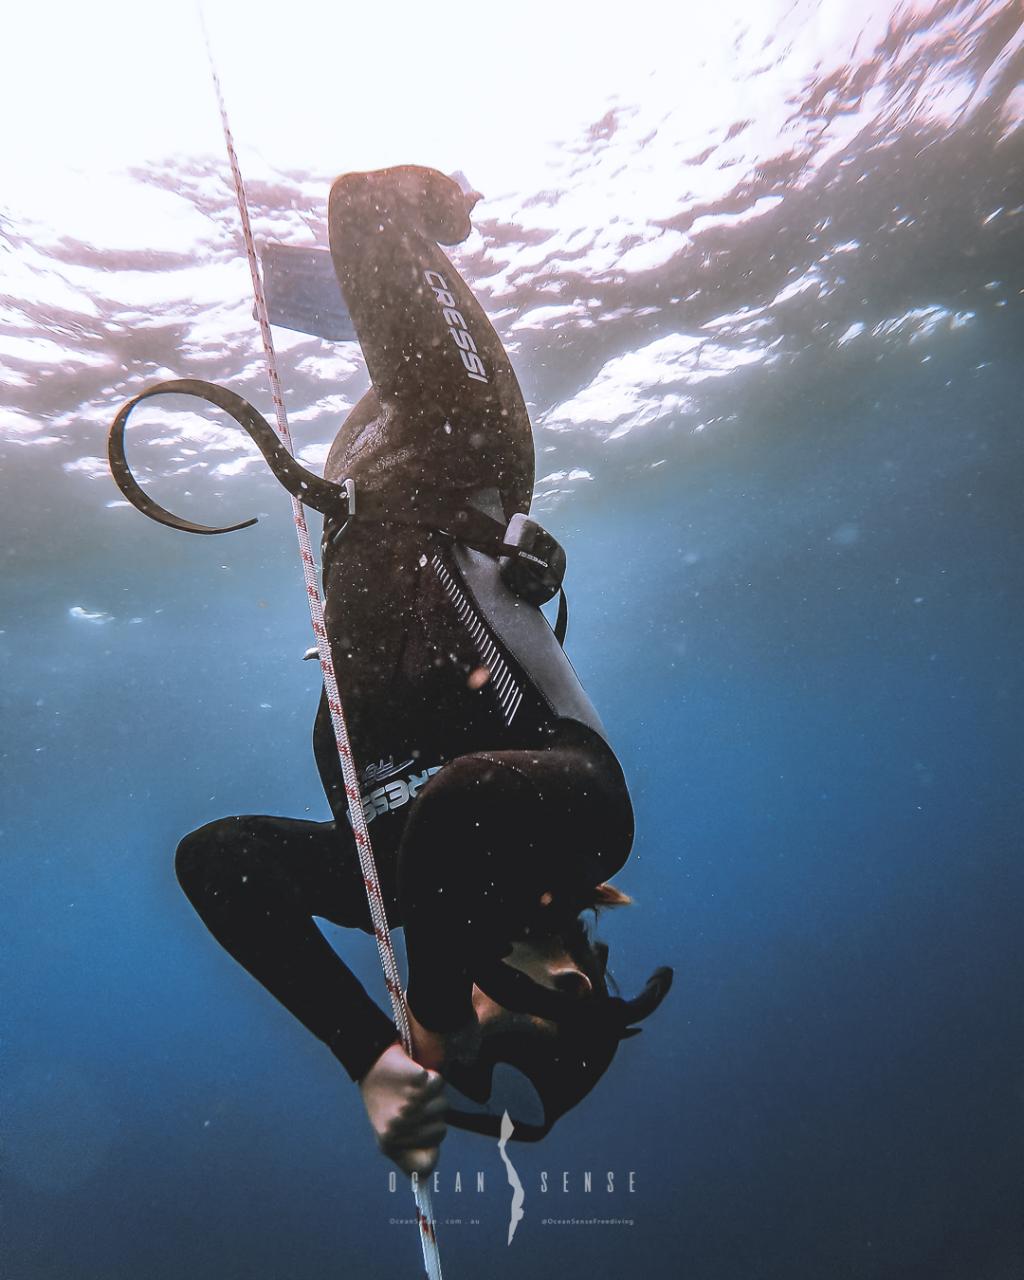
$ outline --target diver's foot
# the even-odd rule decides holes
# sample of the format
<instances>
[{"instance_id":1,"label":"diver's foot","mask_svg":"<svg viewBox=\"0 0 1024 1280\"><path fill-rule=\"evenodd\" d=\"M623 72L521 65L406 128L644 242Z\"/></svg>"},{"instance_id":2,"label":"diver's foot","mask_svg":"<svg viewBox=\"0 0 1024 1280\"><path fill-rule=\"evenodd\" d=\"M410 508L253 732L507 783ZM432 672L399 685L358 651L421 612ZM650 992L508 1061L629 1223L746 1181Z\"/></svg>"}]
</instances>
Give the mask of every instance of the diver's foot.
<instances>
[{"instance_id":1,"label":"diver's foot","mask_svg":"<svg viewBox=\"0 0 1024 1280\"><path fill-rule=\"evenodd\" d=\"M444 1080L438 1072L429 1070L408 1056L401 1044L395 1043L383 1052L360 1082L359 1086L365 1108L381 1151L396 1163L404 1172L423 1176L431 1172L437 1162L440 1144L446 1135Z\"/></svg>"}]
</instances>

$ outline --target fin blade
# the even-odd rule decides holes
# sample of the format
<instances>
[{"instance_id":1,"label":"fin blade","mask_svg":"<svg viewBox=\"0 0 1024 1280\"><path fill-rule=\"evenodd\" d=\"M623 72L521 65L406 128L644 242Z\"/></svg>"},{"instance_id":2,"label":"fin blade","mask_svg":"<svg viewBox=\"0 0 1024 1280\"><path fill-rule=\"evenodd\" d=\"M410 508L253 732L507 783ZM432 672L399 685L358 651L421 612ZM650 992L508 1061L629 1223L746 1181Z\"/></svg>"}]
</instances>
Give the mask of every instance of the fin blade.
<instances>
[{"instance_id":1,"label":"fin blade","mask_svg":"<svg viewBox=\"0 0 1024 1280\"><path fill-rule=\"evenodd\" d=\"M261 257L265 292L270 323L331 341L357 341L356 332L344 302L334 269L330 250L322 248L268 243L263 248Z\"/></svg>"}]
</instances>

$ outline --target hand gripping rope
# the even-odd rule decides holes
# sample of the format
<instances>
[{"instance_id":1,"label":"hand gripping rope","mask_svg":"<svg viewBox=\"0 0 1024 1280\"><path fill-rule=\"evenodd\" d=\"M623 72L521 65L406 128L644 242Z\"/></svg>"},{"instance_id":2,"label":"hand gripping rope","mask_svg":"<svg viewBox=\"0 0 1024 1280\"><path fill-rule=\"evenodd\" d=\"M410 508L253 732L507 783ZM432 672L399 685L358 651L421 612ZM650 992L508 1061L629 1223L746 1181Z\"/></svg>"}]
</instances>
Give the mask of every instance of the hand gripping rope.
<instances>
[{"instance_id":1,"label":"hand gripping rope","mask_svg":"<svg viewBox=\"0 0 1024 1280\"><path fill-rule=\"evenodd\" d=\"M294 495L291 501L314 633L344 781L345 791L379 954L397 1028L406 1052L412 1054L411 1030L391 934L386 917L377 869L371 846L356 769L325 626L323 608L303 505ZM200 13L210 67L221 119L248 260L266 366L274 404L277 434L290 453L294 452L283 399L244 185L231 133L225 103L206 28ZM414 1189L425 1271L429 1280L441 1280L441 1265L429 1185L418 1180Z\"/></svg>"}]
</instances>

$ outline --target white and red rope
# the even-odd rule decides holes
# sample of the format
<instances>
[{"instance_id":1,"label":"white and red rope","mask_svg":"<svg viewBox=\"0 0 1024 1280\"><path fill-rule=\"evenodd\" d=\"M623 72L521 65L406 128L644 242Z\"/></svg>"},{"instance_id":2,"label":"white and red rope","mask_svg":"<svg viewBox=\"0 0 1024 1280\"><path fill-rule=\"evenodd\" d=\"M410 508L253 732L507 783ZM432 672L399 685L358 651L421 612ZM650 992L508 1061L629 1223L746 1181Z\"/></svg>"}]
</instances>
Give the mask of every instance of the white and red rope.
<instances>
[{"instance_id":1,"label":"white and red rope","mask_svg":"<svg viewBox=\"0 0 1024 1280\"><path fill-rule=\"evenodd\" d=\"M411 1055L412 1039L405 998L362 803L360 787L324 621L324 612L303 504L292 495L291 502L310 611L329 709L344 781L345 792L379 954L395 1020L405 1051ZM279 437L289 452L294 452L277 367L276 357L243 181L233 141L221 85L204 23L203 28L240 217L255 299L256 311L275 412L275 425ZM425 1271L429 1280L441 1280L441 1265L429 1184L417 1179L415 1193Z\"/></svg>"}]
</instances>

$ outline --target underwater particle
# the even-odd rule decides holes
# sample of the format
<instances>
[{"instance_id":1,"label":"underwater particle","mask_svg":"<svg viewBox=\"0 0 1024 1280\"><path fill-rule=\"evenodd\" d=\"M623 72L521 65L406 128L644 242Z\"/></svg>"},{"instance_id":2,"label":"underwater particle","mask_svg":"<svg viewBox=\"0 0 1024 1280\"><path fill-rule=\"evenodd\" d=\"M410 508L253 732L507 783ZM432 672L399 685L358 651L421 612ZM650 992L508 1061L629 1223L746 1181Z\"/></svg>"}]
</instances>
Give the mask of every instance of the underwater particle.
<instances>
[{"instance_id":1,"label":"underwater particle","mask_svg":"<svg viewBox=\"0 0 1024 1280\"><path fill-rule=\"evenodd\" d=\"M934 783L934 775L931 769L921 761L915 761L913 765L913 770L916 776L916 780L919 786L926 789L931 788Z\"/></svg>"},{"instance_id":2,"label":"underwater particle","mask_svg":"<svg viewBox=\"0 0 1024 1280\"><path fill-rule=\"evenodd\" d=\"M76 620L89 622L97 625L101 625L113 619L112 615L102 611L90 611L79 605L76 605L69 608L68 612L70 617Z\"/></svg>"},{"instance_id":3,"label":"underwater particle","mask_svg":"<svg viewBox=\"0 0 1024 1280\"><path fill-rule=\"evenodd\" d=\"M491 677L491 671L485 666L479 666L470 673L467 679L467 686L473 690L478 690L484 687Z\"/></svg>"},{"instance_id":4,"label":"underwater particle","mask_svg":"<svg viewBox=\"0 0 1024 1280\"><path fill-rule=\"evenodd\" d=\"M272 709L272 704L264 702L259 703L260 709Z\"/></svg>"}]
</instances>

